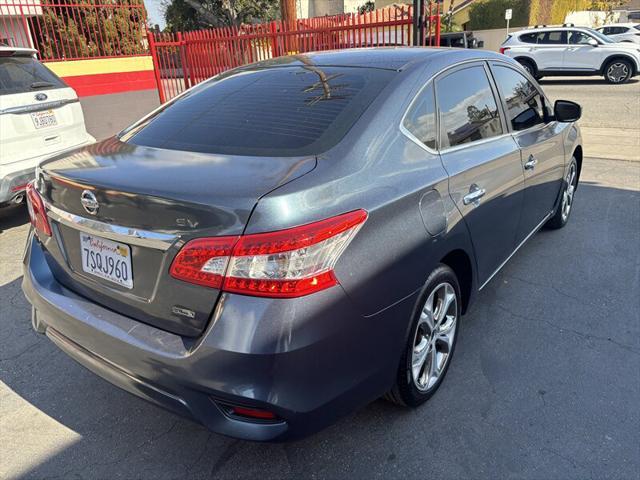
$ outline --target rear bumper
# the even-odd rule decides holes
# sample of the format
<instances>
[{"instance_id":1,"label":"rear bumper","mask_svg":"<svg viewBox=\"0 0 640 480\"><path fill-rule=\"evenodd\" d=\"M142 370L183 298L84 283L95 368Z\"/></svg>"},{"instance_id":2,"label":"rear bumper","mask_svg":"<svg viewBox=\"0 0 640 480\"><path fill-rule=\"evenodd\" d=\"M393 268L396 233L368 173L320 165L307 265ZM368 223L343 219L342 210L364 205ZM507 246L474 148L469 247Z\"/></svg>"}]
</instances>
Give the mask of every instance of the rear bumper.
<instances>
[{"instance_id":1,"label":"rear bumper","mask_svg":"<svg viewBox=\"0 0 640 480\"><path fill-rule=\"evenodd\" d=\"M14 172L7 175L3 178L0 178L0 204L12 201L16 196L23 195L27 183L33 179L35 174L35 167Z\"/></svg>"},{"instance_id":2,"label":"rear bumper","mask_svg":"<svg viewBox=\"0 0 640 480\"><path fill-rule=\"evenodd\" d=\"M28 182L34 179L36 166L43 160L52 156L66 152L95 142L95 138L87 133L85 142L64 149L59 151L47 153L39 156L20 160L10 164L0 167L0 204L12 201L18 195L24 193L24 188Z\"/></svg>"},{"instance_id":3,"label":"rear bumper","mask_svg":"<svg viewBox=\"0 0 640 480\"><path fill-rule=\"evenodd\" d=\"M195 420L213 431L238 438L261 441L288 439L307 435L322 428L341 416L377 398L389 388L394 379L407 325L397 321L405 313L409 317L414 299L410 298L376 316L365 318L356 312L341 288L336 287L299 300L276 300L224 294L205 333L195 340L173 334L110 311L66 289L55 280L47 263L45 252L32 234L25 255L23 289L33 308L33 323L36 330L47 335L56 345L85 367L119 387L153 403ZM238 419L231 416L220 405L225 403L269 410L276 414L280 420L271 423Z\"/></svg>"}]
</instances>

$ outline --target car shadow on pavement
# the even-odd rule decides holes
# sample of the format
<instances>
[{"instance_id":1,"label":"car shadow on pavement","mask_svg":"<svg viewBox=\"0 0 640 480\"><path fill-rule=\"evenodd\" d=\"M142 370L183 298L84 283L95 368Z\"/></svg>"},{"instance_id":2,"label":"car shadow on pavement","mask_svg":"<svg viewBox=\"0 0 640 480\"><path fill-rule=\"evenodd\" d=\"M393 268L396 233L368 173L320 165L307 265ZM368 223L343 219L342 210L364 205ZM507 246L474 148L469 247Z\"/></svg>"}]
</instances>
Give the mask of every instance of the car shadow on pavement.
<instances>
[{"instance_id":1,"label":"car shadow on pavement","mask_svg":"<svg viewBox=\"0 0 640 480\"><path fill-rule=\"evenodd\" d=\"M27 207L25 203L21 203L21 204L2 207L0 209L0 233L3 233L4 231L17 226L23 225L29 222L29 217Z\"/></svg>"},{"instance_id":2,"label":"car shadow on pavement","mask_svg":"<svg viewBox=\"0 0 640 480\"><path fill-rule=\"evenodd\" d=\"M613 87L617 87L620 85L609 84L603 77L597 76L599 77L590 77L586 78L576 77L569 78L565 77L560 78L548 77L544 77L537 82L542 86L549 85L564 85L568 84L577 85L590 85L605 84L610 85ZM637 77L629 79L627 83L622 85L631 84L635 84L640 82L640 81Z\"/></svg>"},{"instance_id":3,"label":"car shadow on pavement","mask_svg":"<svg viewBox=\"0 0 640 480\"><path fill-rule=\"evenodd\" d=\"M21 277L0 286L0 388L4 383L2 409L8 412L0 430L3 462L22 465L12 470L14 478L265 478L427 478L432 476L451 478L538 478L633 477L640 467L637 455L640 427L634 406L639 389L640 330L637 305L628 300L640 298L637 278L640 195L638 191L582 183L577 191L575 211L567 227L558 231L542 231L531 240L479 295L476 303L461 324L460 338L446 382L427 404L416 410L403 409L378 400L309 438L286 444L259 444L225 438L115 388L71 360L44 337L31 331L29 306L20 289Z\"/></svg>"}]
</instances>

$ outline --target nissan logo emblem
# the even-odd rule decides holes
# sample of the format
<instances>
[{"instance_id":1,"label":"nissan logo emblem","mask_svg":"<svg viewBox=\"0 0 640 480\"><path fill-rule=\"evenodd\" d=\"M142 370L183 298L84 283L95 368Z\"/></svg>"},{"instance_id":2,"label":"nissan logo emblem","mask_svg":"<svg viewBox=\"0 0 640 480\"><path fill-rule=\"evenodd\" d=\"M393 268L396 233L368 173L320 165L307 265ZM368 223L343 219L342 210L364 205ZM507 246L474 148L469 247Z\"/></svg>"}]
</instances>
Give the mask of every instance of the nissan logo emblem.
<instances>
[{"instance_id":1,"label":"nissan logo emblem","mask_svg":"<svg viewBox=\"0 0 640 480\"><path fill-rule=\"evenodd\" d=\"M99 204L95 196L92 192L88 190L84 190L81 195L81 203L88 214L94 215L98 212L99 208Z\"/></svg>"},{"instance_id":2,"label":"nissan logo emblem","mask_svg":"<svg viewBox=\"0 0 640 480\"><path fill-rule=\"evenodd\" d=\"M48 96L46 94L42 93L39 93L35 95L35 99L39 101L42 101L47 100Z\"/></svg>"}]
</instances>

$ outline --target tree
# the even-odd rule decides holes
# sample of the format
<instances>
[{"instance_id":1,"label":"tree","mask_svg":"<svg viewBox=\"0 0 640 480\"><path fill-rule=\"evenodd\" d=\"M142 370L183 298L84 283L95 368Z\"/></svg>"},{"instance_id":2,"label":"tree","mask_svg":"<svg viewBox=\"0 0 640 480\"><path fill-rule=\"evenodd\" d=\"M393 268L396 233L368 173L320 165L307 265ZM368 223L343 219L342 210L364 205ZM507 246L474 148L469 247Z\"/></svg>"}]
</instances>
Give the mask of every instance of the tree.
<instances>
[{"instance_id":1,"label":"tree","mask_svg":"<svg viewBox=\"0 0 640 480\"><path fill-rule=\"evenodd\" d=\"M239 26L244 23L251 23L269 21L278 17L279 9L279 0L168 0L164 3L166 26L167 31L186 31L207 28L211 28L227 26Z\"/></svg>"},{"instance_id":2,"label":"tree","mask_svg":"<svg viewBox=\"0 0 640 480\"><path fill-rule=\"evenodd\" d=\"M469 8L469 27L473 30L491 29L502 28L506 26L506 22L504 17L506 9L513 9L513 16L509 23L514 27L527 26L529 23L530 0L487 0L473 2Z\"/></svg>"},{"instance_id":3,"label":"tree","mask_svg":"<svg viewBox=\"0 0 640 480\"><path fill-rule=\"evenodd\" d=\"M362 15L368 12L371 12L375 10L375 2L371 0L368 0L362 5L357 8L358 14Z\"/></svg>"},{"instance_id":4,"label":"tree","mask_svg":"<svg viewBox=\"0 0 640 480\"><path fill-rule=\"evenodd\" d=\"M38 22L32 22L35 43L43 59L60 58L78 58L140 54L146 50L143 41L146 14L142 0L85 0L79 5L73 0L55 0L55 4L49 0L42 0L42 16Z\"/></svg>"}]
</instances>

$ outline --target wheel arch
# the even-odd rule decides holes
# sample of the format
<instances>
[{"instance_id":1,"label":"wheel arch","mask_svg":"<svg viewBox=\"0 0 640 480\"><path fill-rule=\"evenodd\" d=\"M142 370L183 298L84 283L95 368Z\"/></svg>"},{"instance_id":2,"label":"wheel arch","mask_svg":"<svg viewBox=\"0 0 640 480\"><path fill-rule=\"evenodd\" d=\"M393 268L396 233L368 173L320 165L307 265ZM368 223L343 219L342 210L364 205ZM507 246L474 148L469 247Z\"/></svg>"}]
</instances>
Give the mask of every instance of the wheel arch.
<instances>
[{"instance_id":1,"label":"wheel arch","mask_svg":"<svg viewBox=\"0 0 640 480\"><path fill-rule=\"evenodd\" d=\"M621 53L617 53L609 56L604 60L601 66L600 71L601 74L604 74L608 66L613 62L617 60L624 60L628 61L631 65L632 69L632 76L635 76L638 72L638 66L635 60L632 56L625 54Z\"/></svg>"},{"instance_id":2,"label":"wheel arch","mask_svg":"<svg viewBox=\"0 0 640 480\"><path fill-rule=\"evenodd\" d=\"M580 179L581 172L583 160L583 149L581 145L577 145L572 155L576 160L577 164L577 169L578 183L576 186L576 190Z\"/></svg>"},{"instance_id":3,"label":"wheel arch","mask_svg":"<svg viewBox=\"0 0 640 480\"><path fill-rule=\"evenodd\" d=\"M520 63L524 61L530 63L533 67L536 73L539 69L537 64L535 60L532 58L525 55L518 55L512 58Z\"/></svg>"},{"instance_id":4,"label":"wheel arch","mask_svg":"<svg viewBox=\"0 0 640 480\"><path fill-rule=\"evenodd\" d=\"M451 251L440 260L440 263L445 264L453 270L458 280L461 289L462 303L461 313L465 314L470 303L472 295L473 283L473 268L470 256L463 249L456 249Z\"/></svg>"}]
</instances>

